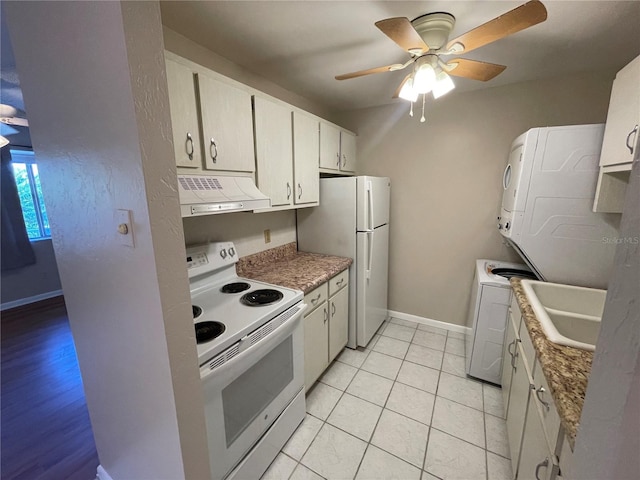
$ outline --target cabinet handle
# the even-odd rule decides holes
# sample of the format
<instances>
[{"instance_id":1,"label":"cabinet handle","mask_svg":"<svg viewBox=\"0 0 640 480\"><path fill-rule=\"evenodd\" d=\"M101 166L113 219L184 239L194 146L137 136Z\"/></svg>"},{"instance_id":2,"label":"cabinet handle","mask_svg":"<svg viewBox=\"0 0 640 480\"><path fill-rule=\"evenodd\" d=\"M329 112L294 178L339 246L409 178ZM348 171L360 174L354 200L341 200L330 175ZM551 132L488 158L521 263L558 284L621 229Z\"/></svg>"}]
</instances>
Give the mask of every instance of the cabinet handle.
<instances>
[{"instance_id":1,"label":"cabinet handle","mask_svg":"<svg viewBox=\"0 0 640 480\"><path fill-rule=\"evenodd\" d=\"M298 183L298 199L301 199L302 193L302 187L300 183Z\"/></svg>"},{"instance_id":2,"label":"cabinet handle","mask_svg":"<svg viewBox=\"0 0 640 480\"><path fill-rule=\"evenodd\" d=\"M186 152L188 156L189 160L193 160L194 148L193 140L192 136L188 131L186 142L185 141Z\"/></svg>"},{"instance_id":3,"label":"cabinet handle","mask_svg":"<svg viewBox=\"0 0 640 480\"><path fill-rule=\"evenodd\" d=\"M341 162L340 153L337 153L337 166L339 167Z\"/></svg>"},{"instance_id":4,"label":"cabinet handle","mask_svg":"<svg viewBox=\"0 0 640 480\"><path fill-rule=\"evenodd\" d=\"M346 167L347 162L347 158L345 154L342 155L343 160L342 167Z\"/></svg>"},{"instance_id":5,"label":"cabinet handle","mask_svg":"<svg viewBox=\"0 0 640 480\"><path fill-rule=\"evenodd\" d=\"M315 299L312 299L310 300L311 302L314 306L317 305L317 304L321 297L321 295L319 292L317 296Z\"/></svg>"},{"instance_id":6,"label":"cabinet handle","mask_svg":"<svg viewBox=\"0 0 640 480\"><path fill-rule=\"evenodd\" d=\"M217 157L218 153L217 149L217 145L213 137L210 140L210 153L212 160L214 164L217 163Z\"/></svg>"},{"instance_id":7,"label":"cabinet handle","mask_svg":"<svg viewBox=\"0 0 640 480\"><path fill-rule=\"evenodd\" d=\"M514 364L515 357L515 353L511 351L511 347L516 345L517 340L513 340L508 346L507 350L511 357L511 361L510 362L513 369L515 369L516 368Z\"/></svg>"},{"instance_id":8,"label":"cabinet handle","mask_svg":"<svg viewBox=\"0 0 640 480\"><path fill-rule=\"evenodd\" d=\"M536 480L541 480L539 476L539 470L543 467L547 467L549 463L549 459L547 458L545 458L545 460L537 464L535 470L535 476Z\"/></svg>"},{"instance_id":9,"label":"cabinet handle","mask_svg":"<svg viewBox=\"0 0 640 480\"><path fill-rule=\"evenodd\" d=\"M289 200L291 196L292 191L291 190L291 186L289 182L287 182L287 200Z\"/></svg>"},{"instance_id":10,"label":"cabinet handle","mask_svg":"<svg viewBox=\"0 0 640 480\"><path fill-rule=\"evenodd\" d=\"M550 410L550 406L549 402L546 401L541 398L541 394L544 394L547 390L542 386L537 389L536 390L536 395L541 404L546 408L547 412Z\"/></svg>"},{"instance_id":11,"label":"cabinet handle","mask_svg":"<svg viewBox=\"0 0 640 480\"><path fill-rule=\"evenodd\" d=\"M634 153L634 149L633 145L630 145L629 142L631 135L632 135L638 131L639 125L636 124L632 131L630 131L626 138L626 145L632 155Z\"/></svg>"},{"instance_id":12,"label":"cabinet handle","mask_svg":"<svg viewBox=\"0 0 640 480\"><path fill-rule=\"evenodd\" d=\"M516 360L518 356L518 354L516 350L512 355L512 357L511 364L514 371L514 372L517 371L517 367L515 363ZM517 339L513 341L514 346L517 344L518 340Z\"/></svg>"},{"instance_id":13,"label":"cabinet handle","mask_svg":"<svg viewBox=\"0 0 640 480\"><path fill-rule=\"evenodd\" d=\"M335 303L332 303L332 311L331 315L332 317L335 316L336 308Z\"/></svg>"},{"instance_id":14,"label":"cabinet handle","mask_svg":"<svg viewBox=\"0 0 640 480\"><path fill-rule=\"evenodd\" d=\"M326 325L328 318L328 312L326 306L324 309L324 322Z\"/></svg>"},{"instance_id":15,"label":"cabinet handle","mask_svg":"<svg viewBox=\"0 0 640 480\"><path fill-rule=\"evenodd\" d=\"M345 279L344 278L342 279L341 280L336 282L336 286L341 287L344 282Z\"/></svg>"}]
</instances>

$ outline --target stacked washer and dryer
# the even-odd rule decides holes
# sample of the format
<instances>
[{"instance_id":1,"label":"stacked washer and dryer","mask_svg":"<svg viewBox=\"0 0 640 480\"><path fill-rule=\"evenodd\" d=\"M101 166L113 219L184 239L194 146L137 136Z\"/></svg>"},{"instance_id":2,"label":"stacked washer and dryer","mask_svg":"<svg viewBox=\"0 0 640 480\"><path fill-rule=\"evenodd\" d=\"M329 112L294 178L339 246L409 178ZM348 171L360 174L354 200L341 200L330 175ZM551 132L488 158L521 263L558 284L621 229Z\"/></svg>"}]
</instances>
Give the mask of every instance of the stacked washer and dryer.
<instances>
[{"instance_id":1,"label":"stacked washer and dryer","mask_svg":"<svg viewBox=\"0 0 640 480\"><path fill-rule=\"evenodd\" d=\"M599 168L599 160L604 130L604 124L533 128L517 137L512 144L503 178L503 195L498 224L498 231L522 258L526 266L478 259L467 325L471 330L466 339L466 374L494 383L500 384L503 341L511 295L508 276L501 274L500 268L523 270L514 274L551 282L606 289L614 258L620 215L593 213L592 208Z\"/></svg>"}]
</instances>

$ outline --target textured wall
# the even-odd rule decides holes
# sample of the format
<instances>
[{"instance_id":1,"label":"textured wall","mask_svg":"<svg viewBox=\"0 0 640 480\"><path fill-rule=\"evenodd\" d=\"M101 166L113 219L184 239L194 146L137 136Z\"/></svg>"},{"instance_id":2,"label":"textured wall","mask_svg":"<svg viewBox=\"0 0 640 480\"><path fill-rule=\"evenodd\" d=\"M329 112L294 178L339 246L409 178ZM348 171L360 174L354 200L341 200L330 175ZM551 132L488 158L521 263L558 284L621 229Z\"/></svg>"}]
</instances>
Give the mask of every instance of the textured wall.
<instances>
[{"instance_id":1,"label":"textured wall","mask_svg":"<svg viewBox=\"0 0 640 480\"><path fill-rule=\"evenodd\" d=\"M640 479L640 344L640 209L640 163L636 160L627 191L613 273L607 295L601 326L578 433L569 479Z\"/></svg>"},{"instance_id":2,"label":"textured wall","mask_svg":"<svg viewBox=\"0 0 640 480\"><path fill-rule=\"evenodd\" d=\"M128 478L207 478L209 474L202 398L184 258L184 240L179 212L163 57L162 36L158 3L150 2L6 2L6 12L30 122L33 144L39 158L42 184L53 232L53 241L101 466L116 480ZM116 209L130 209L136 248L121 245L117 229Z\"/></svg>"},{"instance_id":3,"label":"textured wall","mask_svg":"<svg viewBox=\"0 0 640 480\"><path fill-rule=\"evenodd\" d=\"M427 102L426 123L419 123L420 112L410 119L406 101L390 106L360 110L345 114L342 124L358 133L358 173L391 177L392 184L391 205L389 309L456 324L465 324L475 260L481 258L500 260L520 260L512 250L504 246L495 226L502 192L501 181L511 142L516 136L533 127L569 124L600 123L605 121L611 86L615 71L597 74L587 74L518 84L464 93L453 92L439 100Z\"/></svg>"}]
</instances>

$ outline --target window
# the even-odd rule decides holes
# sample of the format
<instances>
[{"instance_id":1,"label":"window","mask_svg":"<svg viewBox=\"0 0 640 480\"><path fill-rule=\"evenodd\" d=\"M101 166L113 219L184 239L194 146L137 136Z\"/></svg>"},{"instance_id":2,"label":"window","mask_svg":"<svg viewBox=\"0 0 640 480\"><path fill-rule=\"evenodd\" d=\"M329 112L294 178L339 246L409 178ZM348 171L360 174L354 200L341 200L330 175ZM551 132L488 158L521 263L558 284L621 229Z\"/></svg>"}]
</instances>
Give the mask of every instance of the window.
<instances>
[{"instance_id":1,"label":"window","mask_svg":"<svg viewBox=\"0 0 640 480\"><path fill-rule=\"evenodd\" d=\"M24 220L29 239L34 240L46 238L50 238L50 231L49 222L44 203L38 169L32 150L25 150L11 149L13 171L16 182L22 208Z\"/></svg>"}]
</instances>

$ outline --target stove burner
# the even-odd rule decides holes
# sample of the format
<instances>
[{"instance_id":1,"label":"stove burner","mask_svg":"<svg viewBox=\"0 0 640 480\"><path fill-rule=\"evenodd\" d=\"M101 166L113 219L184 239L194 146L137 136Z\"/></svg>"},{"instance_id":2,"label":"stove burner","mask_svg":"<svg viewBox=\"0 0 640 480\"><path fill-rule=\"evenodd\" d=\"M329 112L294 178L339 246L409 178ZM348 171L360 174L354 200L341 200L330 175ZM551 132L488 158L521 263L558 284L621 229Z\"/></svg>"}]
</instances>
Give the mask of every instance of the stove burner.
<instances>
[{"instance_id":1,"label":"stove burner","mask_svg":"<svg viewBox=\"0 0 640 480\"><path fill-rule=\"evenodd\" d=\"M225 285L221 288L221 292L224 293L238 293L247 290L251 287L249 283L243 282L233 282L235 283L230 283Z\"/></svg>"},{"instance_id":2,"label":"stove burner","mask_svg":"<svg viewBox=\"0 0 640 480\"><path fill-rule=\"evenodd\" d=\"M260 289L246 294L241 297L241 302L246 305L251 306L258 306L267 305L275 303L279 301L283 298L283 294L280 291L271 289Z\"/></svg>"},{"instance_id":3,"label":"stove burner","mask_svg":"<svg viewBox=\"0 0 640 480\"><path fill-rule=\"evenodd\" d=\"M209 341L219 336L225 331L225 327L222 323L213 321L207 321L203 322L195 323L196 340L198 344L204 343Z\"/></svg>"},{"instance_id":4,"label":"stove burner","mask_svg":"<svg viewBox=\"0 0 640 480\"><path fill-rule=\"evenodd\" d=\"M192 305L192 311L194 320L195 319L199 317L202 313L202 308L198 306Z\"/></svg>"}]
</instances>

